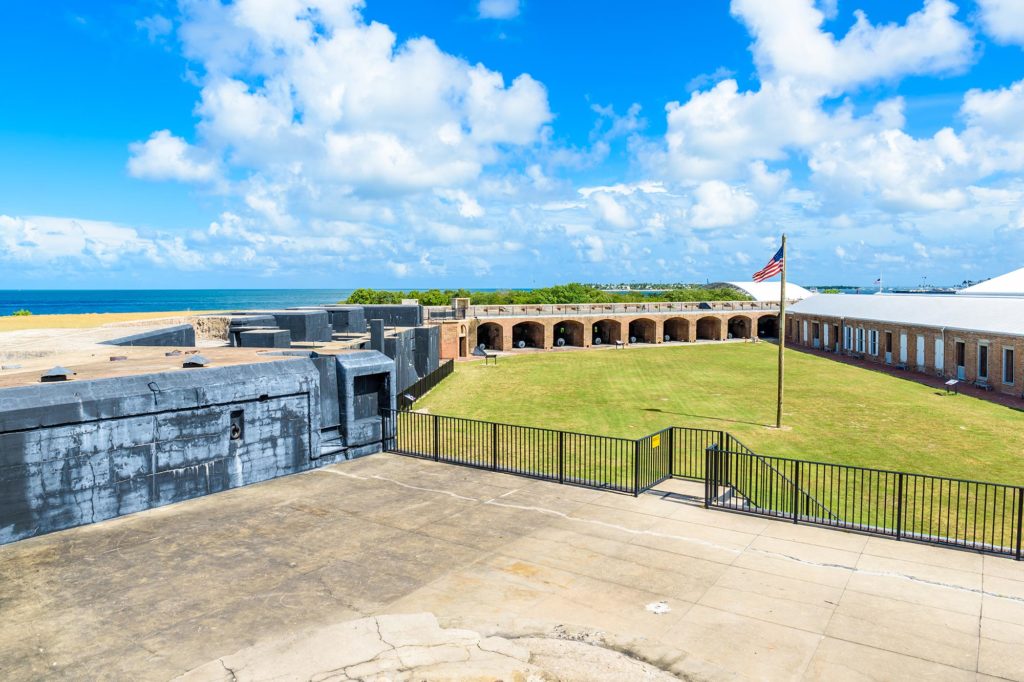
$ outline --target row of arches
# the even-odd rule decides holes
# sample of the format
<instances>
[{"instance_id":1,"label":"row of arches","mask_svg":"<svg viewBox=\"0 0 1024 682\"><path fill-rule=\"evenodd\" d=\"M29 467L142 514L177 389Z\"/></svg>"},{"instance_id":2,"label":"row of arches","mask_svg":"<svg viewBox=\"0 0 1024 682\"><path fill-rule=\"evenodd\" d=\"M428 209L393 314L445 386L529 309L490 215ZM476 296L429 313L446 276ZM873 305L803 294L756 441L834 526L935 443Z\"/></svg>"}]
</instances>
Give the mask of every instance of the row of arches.
<instances>
[{"instance_id":1,"label":"row of arches","mask_svg":"<svg viewBox=\"0 0 1024 682\"><path fill-rule=\"evenodd\" d=\"M572 346L576 347L610 345L620 342L635 344L654 344L659 342L657 321L647 318L637 318L626 323L615 319L604 319L587 324L577 320L562 320L550 325L550 342L546 337L546 324L536 321L523 321L512 325L510 339L506 336L505 327L501 322L483 322L476 327L476 347L488 350L506 350ZM662 341L723 340L723 327L721 318L708 316L693 321L680 317L665 319L662 326ZM735 316L727 320L724 338L751 338L755 322L748 316ZM773 316L764 316L756 321L757 335L763 337L774 337L777 333L777 319ZM695 325L694 333L691 337L691 324ZM504 348L507 342L511 342L511 348Z\"/></svg>"}]
</instances>

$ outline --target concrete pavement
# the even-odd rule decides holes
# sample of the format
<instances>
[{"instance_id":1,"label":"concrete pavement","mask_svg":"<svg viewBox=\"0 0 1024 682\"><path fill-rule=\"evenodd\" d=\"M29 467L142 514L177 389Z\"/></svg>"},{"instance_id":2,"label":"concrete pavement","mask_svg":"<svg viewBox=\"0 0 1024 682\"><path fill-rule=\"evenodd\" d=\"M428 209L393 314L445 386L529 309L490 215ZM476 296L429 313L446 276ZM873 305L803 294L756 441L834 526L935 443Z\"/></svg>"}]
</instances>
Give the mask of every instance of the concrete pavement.
<instances>
[{"instance_id":1,"label":"concrete pavement","mask_svg":"<svg viewBox=\"0 0 1024 682\"><path fill-rule=\"evenodd\" d=\"M671 675L689 679L1024 679L1024 565L1010 560L703 509L693 502L701 486L672 480L640 499L389 455L377 456L0 547L0 664L7 680L52 677L119 679L470 679L656 679Z\"/></svg>"}]
</instances>

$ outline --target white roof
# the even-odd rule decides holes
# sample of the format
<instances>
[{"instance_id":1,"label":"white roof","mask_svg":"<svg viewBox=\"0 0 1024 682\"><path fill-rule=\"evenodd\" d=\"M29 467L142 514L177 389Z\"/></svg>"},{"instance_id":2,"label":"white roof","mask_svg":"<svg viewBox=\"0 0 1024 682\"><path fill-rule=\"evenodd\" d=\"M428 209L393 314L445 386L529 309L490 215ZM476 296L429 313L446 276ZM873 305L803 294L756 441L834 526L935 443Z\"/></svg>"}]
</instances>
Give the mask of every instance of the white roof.
<instances>
[{"instance_id":1,"label":"white roof","mask_svg":"<svg viewBox=\"0 0 1024 682\"><path fill-rule=\"evenodd\" d=\"M1024 267L960 290L956 293L963 295L1008 296L1024 296Z\"/></svg>"},{"instance_id":2,"label":"white roof","mask_svg":"<svg viewBox=\"0 0 1024 682\"><path fill-rule=\"evenodd\" d=\"M725 282L724 284L737 288L751 296L755 301L778 301L780 297L780 281L772 281L758 282L749 281L745 282ZM813 296L812 292L792 282L787 282L786 291L787 300L798 300Z\"/></svg>"},{"instance_id":3,"label":"white roof","mask_svg":"<svg viewBox=\"0 0 1024 682\"><path fill-rule=\"evenodd\" d=\"M1011 335L1024 335L1024 298L917 294L883 294L867 295L819 294L794 304L790 310L795 313L849 318L898 324L914 325Z\"/></svg>"}]
</instances>

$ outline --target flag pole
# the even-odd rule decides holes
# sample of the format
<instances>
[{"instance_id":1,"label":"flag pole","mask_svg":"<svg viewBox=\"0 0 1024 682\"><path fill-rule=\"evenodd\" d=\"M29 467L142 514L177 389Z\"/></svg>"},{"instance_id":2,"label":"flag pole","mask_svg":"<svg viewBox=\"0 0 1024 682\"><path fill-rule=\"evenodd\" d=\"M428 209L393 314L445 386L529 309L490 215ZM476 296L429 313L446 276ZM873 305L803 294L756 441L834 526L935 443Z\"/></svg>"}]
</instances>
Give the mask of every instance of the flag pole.
<instances>
[{"instance_id":1,"label":"flag pole","mask_svg":"<svg viewBox=\"0 0 1024 682\"><path fill-rule=\"evenodd\" d=\"M786 235L782 234L782 263L780 293L779 334L779 342L777 392L777 409L776 428L782 428L783 410L784 380L784 358L786 331L786 279L787 257L787 244Z\"/></svg>"}]
</instances>

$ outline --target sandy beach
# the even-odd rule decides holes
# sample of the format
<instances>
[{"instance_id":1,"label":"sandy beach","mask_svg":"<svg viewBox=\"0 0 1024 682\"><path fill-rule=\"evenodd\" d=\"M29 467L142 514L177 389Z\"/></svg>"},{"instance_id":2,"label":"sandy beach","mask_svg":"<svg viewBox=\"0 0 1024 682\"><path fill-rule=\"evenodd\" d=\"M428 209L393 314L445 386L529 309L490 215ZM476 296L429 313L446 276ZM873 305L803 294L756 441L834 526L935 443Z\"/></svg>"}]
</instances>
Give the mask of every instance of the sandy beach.
<instances>
[{"instance_id":1,"label":"sandy beach","mask_svg":"<svg viewBox=\"0 0 1024 682\"><path fill-rule=\"evenodd\" d=\"M163 312L101 313L19 316L0 316L0 332L46 329L82 329L93 328L111 324L136 322L169 318L192 316L216 311L167 311Z\"/></svg>"}]
</instances>

